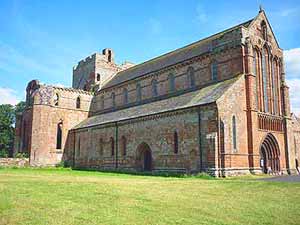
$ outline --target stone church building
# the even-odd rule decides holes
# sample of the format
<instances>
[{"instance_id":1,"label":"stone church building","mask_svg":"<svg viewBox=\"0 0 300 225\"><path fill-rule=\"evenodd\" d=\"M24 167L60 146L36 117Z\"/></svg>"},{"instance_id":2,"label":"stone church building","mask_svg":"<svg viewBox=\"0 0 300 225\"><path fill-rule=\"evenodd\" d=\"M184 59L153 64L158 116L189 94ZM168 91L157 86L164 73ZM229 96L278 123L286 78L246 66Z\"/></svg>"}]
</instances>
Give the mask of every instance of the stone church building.
<instances>
[{"instance_id":1,"label":"stone church building","mask_svg":"<svg viewBox=\"0 0 300 225\"><path fill-rule=\"evenodd\" d=\"M54 165L62 161L76 168L86 168L139 171L168 171L190 173L205 171L218 176L246 173L295 173L300 159L300 120L290 112L289 88L286 84L283 56L283 51L279 46L264 11L262 9L255 18L209 37L137 65L127 62L119 65L114 62L115 56L112 49L104 49L102 53L96 53L79 62L73 69L73 80L72 89L43 84L36 80L29 82L26 91L27 110L17 118L16 127L15 152L28 152L30 156L30 164L34 166Z\"/></svg>"}]
</instances>

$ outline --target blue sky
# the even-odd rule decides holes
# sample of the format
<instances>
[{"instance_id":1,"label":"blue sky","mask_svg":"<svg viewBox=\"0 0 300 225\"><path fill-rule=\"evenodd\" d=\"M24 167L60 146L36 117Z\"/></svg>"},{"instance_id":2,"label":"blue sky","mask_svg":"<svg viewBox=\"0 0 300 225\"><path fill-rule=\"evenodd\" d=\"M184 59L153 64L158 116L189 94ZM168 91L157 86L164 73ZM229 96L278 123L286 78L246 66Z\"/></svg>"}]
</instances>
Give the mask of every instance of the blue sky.
<instances>
[{"instance_id":1,"label":"blue sky","mask_svg":"<svg viewBox=\"0 0 300 225\"><path fill-rule=\"evenodd\" d=\"M38 79L44 83L71 86L72 68L78 61L95 52L107 47L114 49L117 62L121 63L126 60L139 63L190 43L257 16L259 4L263 5L280 45L285 50L288 82L291 88L291 98L293 109L296 113L300 113L300 102L295 91L300 89L300 0L288 1L236 1L166 0L136 1L72 0L31 1L23 0L0 0L0 103L14 103L24 98L24 91L28 82L33 79Z\"/></svg>"}]
</instances>

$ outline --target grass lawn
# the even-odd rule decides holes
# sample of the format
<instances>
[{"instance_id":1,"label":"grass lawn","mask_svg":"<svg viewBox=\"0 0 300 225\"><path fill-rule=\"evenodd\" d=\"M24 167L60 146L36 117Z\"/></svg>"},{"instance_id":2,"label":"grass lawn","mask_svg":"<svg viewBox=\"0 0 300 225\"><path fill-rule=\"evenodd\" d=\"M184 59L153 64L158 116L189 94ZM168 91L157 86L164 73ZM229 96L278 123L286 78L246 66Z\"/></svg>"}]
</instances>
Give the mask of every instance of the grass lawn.
<instances>
[{"instance_id":1,"label":"grass lawn","mask_svg":"<svg viewBox=\"0 0 300 225\"><path fill-rule=\"evenodd\" d=\"M213 179L187 178L173 178L142 176L108 173L81 171L74 171L66 169L2 169L0 171L0 224L53 224L57 225L80 224L86 225L91 224L172 224L253 224L270 224L275 225L300 224L300 183L288 183L257 181L257 177L253 178Z\"/></svg>"}]
</instances>

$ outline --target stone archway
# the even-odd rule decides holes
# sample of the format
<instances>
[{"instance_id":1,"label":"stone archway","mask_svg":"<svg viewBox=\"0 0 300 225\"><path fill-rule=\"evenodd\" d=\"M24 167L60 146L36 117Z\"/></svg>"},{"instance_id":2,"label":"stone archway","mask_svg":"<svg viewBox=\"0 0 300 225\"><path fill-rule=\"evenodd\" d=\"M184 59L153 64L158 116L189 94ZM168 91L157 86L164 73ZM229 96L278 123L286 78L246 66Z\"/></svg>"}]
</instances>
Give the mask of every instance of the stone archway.
<instances>
[{"instance_id":1,"label":"stone archway","mask_svg":"<svg viewBox=\"0 0 300 225\"><path fill-rule=\"evenodd\" d=\"M137 154L136 161L137 169L143 171L152 171L153 167L152 157L152 153L151 149L147 143L144 142L140 144L137 149Z\"/></svg>"},{"instance_id":2,"label":"stone archway","mask_svg":"<svg viewBox=\"0 0 300 225\"><path fill-rule=\"evenodd\" d=\"M275 137L270 133L265 137L265 138L261 145L260 149L261 163L260 167L261 166L263 173L266 173L271 172L276 173L280 172L280 151L278 143Z\"/></svg>"}]
</instances>

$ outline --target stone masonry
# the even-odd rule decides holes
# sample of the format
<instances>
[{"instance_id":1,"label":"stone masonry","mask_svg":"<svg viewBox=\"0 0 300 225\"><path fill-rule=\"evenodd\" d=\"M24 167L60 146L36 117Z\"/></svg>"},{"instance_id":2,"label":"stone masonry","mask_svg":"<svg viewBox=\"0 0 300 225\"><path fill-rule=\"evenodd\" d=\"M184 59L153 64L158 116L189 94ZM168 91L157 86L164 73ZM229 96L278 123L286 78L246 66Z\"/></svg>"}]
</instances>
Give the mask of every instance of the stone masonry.
<instances>
[{"instance_id":1,"label":"stone masonry","mask_svg":"<svg viewBox=\"0 0 300 225\"><path fill-rule=\"evenodd\" d=\"M104 49L102 53L96 53L79 62L73 69L73 88L63 88L42 84L38 81L34 80L29 83L27 88L26 111L17 117L16 130L15 152L28 152L30 156L30 164L34 166L54 165L62 161L76 168L86 168L137 171L156 171L188 173L208 172L217 176L251 173L296 173L300 158L300 119L290 112L289 90L285 82L283 53L277 42L265 13L262 9L255 18L219 33L138 65L127 62L117 66L114 59L115 55L112 49Z\"/></svg>"}]
</instances>

